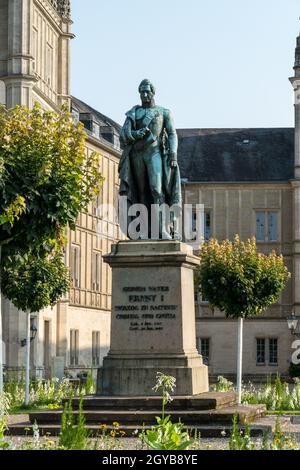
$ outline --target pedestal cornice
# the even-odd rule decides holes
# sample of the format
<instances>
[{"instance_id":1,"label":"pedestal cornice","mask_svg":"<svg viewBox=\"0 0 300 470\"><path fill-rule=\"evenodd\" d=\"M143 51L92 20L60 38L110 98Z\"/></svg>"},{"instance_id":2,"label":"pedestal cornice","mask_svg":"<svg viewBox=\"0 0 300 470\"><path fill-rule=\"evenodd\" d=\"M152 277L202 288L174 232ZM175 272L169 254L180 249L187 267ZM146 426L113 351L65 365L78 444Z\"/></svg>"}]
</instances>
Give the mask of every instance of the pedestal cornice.
<instances>
[{"instance_id":1,"label":"pedestal cornice","mask_svg":"<svg viewBox=\"0 0 300 470\"><path fill-rule=\"evenodd\" d=\"M182 265L194 269L200 265L200 259L194 255L191 247L184 243L178 241L160 240L141 240L139 241L122 241L112 246L112 252L109 254L103 257L105 262L114 267L127 265L128 266L161 266L162 264L165 266L178 266Z\"/></svg>"}]
</instances>

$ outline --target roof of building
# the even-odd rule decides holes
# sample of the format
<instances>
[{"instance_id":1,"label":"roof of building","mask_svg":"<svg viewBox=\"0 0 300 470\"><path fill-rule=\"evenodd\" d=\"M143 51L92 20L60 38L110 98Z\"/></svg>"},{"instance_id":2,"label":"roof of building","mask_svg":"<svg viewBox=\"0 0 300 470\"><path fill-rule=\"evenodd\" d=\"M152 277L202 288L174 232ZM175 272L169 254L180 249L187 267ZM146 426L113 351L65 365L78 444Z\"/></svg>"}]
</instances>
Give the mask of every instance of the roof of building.
<instances>
[{"instance_id":1,"label":"roof of building","mask_svg":"<svg viewBox=\"0 0 300 470\"><path fill-rule=\"evenodd\" d=\"M76 110L79 114L79 120L83 123L86 130L89 136L96 139L117 152L120 157L120 141L119 137L121 126L110 118L96 110L87 104L75 97L71 97L72 103L72 110Z\"/></svg>"},{"instance_id":2,"label":"roof of building","mask_svg":"<svg viewBox=\"0 0 300 470\"><path fill-rule=\"evenodd\" d=\"M247 128L243 129L178 129L179 145L178 157L182 178L186 178L191 182L258 182L287 181L293 178L294 170L294 128Z\"/></svg>"},{"instance_id":3,"label":"roof of building","mask_svg":"<svg viewBox=\"0 0 300 470\"><path fill-rule=\"evenodd\" d=\"M212 129L178 129L179 144L178 157L182 178L186 178L191 182L266 182L287 181L293 178L294 172L294 128L248 128ZM122 127L110 118L101 113L77 98L72 97L72 105L82 114L91 114L99 125L111 127L119 134ZM107 140L107 136L102 136L100 130L100 140Z\"/></svg>"}]
</instances>

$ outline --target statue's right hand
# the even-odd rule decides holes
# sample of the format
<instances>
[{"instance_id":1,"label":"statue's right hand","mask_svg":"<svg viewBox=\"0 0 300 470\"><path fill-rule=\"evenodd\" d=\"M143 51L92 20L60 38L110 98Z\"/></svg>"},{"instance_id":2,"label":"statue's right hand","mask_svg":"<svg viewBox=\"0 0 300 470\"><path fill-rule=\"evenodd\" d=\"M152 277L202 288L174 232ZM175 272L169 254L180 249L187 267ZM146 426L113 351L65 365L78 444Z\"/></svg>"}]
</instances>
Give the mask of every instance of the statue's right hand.
<instances>
[{"instance_id":1,"label":"statue's right hand","mask_svg":"<svg viewBox=\"0 0 300 470\"><path fill-rule=\"evenodd\" d=\"M145 128L141 128L143 129L140 129L134 132L134 138L137 140L143 139L147 133L147 129Z\"/></svg>"}]
</instances>

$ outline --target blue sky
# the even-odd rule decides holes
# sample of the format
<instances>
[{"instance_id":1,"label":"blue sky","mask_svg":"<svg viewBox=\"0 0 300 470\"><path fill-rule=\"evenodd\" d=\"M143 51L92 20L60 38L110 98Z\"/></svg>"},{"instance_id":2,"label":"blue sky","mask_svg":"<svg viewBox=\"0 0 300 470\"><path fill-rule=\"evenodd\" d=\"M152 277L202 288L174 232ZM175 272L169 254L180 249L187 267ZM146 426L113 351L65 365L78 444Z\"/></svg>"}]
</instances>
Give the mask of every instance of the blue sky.
<instances>
[{"instance_id":1,"label":"blue sky","mask_svg":"<svg viewBox=\"0 0 300 470\"><path fill-rule=\"evenodd\" d=\"M153 0L146 2L135 0L73 0L73 30L77 37L72 42L72 94L81 99L118 122L123 123L125 112L139 102L137 87L142 78L151 78L157 89L156 103L172 110L177 128L190 127L284 127L293 125L293 93L288 78L293 72L295 42L300 28L300 0Z\"/></svg>"}]
</instances>

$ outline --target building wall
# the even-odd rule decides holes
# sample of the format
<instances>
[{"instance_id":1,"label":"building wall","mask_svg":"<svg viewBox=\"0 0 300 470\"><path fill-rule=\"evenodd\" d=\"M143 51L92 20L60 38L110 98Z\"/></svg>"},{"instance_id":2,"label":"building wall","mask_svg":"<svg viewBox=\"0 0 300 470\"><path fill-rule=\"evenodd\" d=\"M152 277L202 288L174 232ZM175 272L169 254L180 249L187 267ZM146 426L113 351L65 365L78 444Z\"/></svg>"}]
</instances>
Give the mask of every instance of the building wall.
<instances>
[{"instance_id":1,"label":"building wall","mask_svg":"<svg viewBox=\"0 0 300 470\"><path fill-rule=\"evenodd\" d=\"M79 359L78 363L74 368L76 372L81 369L91 368L92 364L92 332L100 332L100 363L101 365L104 357L108 352L110 341L110 311L105 311L101 310L70 306L68 310L68 335L67 339L68 343L68 348L66 363L68 369L72 370L72 367L70 359L70 330L79 330Z\"/></svg>"},{"instance_id":2,"label":"building wall","mask_svg":"<svg viewBox=\"0 0 300 470\"><path fill-rule=\"evenodd\" d=\"M289 368L293 339L287 328L286 319L274 319L266 317L263 319L252 319L244 322L243 372L244 377L248 376L276 374L278 372L286 375ZM237 321L226 319L219 318L215 319L198 319L197 324L197 337L206 338L210 338L210 342L209 373L214 376L225 375L235 375L237 364ZM266 341L266 360L264 365L258 365L256 358L256 338L264 338ZM270 365L268 357L268 338L276 338L278 342L278 364Z\"/></svg>"},{"instance_id":3,"label":"building wall","mask_svg":"<svg viewBox=\"0 0 300 470\"><path fill-rule=\"evenodd\" d=\"M45 322L49 322L49 348L50 364L55 357L62 358L66 366L70 367L70 331L79 331L78 345L79 351L78 363L74 369L91 366L91 352L92 332L100 331L100 355L102 359L109 347L110 311L111 301L111 270L103 261L103 255L109 252L113 242L122 237L113 210L118 187L118 174L117 169L120 153L102 142L89 136L87 147L88 152L96 150L101 154L101 168L105 181L97 204L91 204L87 212L79 216L75 232L69 233L69 241L66 251L66 264L74 268L74 249L79 249L78 275L67 297L57 307L39 313L35 321L38 328L37 338L33 343L32 366L42 370L45 364ZM289 363L291 337L286 325L285 316L290 313L295 305L300 308L299 259L293 254L299 243L299 189L295 183L269 184L210 184L196 183L183 187L183 196L186 203L203 203L211 213L212 235L218 239L231 238L237 233L244 239L255 235L255 210L275 210L279 212L279 237L276 243L259 243L260 250L266 252L275 249L283 253L288 267L294 275L294 282L290 282L278 302L259 318L247 321L245 327L244 370L250 374L274 372L274 366L255 366L255 342L258 335L277 337L279 342L279 371L286 372ZM62 103L70 101L69 80L69 42L72 37L69 20L60 16L48 0L0 0L0 102L6 102L8 107L18 104L32 105L37 100L46 108L57 110ZM236 322L226 320L220 312L212 313L206 302L198 302L197 307L197 336L211 339L211 373L235 373ZM24 348L20 348L20 341L26 336L25 316L4 299L4 333L6 345L6 361L11 367L24 366ZM101 255L99 285L93 287L93 257L96 253ZM96 208L102 203L107 204L97 213Z\"/></svg>"},{"instance_id":4,"label":"building wall","mask_svg":"<svg viewBox=\"0 0 300 470\"><path fill-rule=\"evenodd\" d=\"M4 104L5 106L6 100L6 93L5 84L4 82L0 80L0 104Z\"/></svg>"},{"instance_id":5,"label":"building wall","mask_svg":"<svg viewBox=\"0 0 300 470\"><path fill-rule=\"evenodd\" d=\"M80 253L78 264L78 281L74 282L68 295L53 309L47 309L37 314L33 320L38 329L36 339L32 342L31 365L37 375L49 375L55 358L62 360L65 366L70 367L70 330L79 330L78 341L79 355L77 364L73 365L74 375L82 368L92 367L92 332L100 332L100 361L108 350L110 325L111 289L111 270L103 261L103 256L110 251L111 244L120 238L120 230L112 207L116 202L116 196L118 189L118 165L120 154L113 146L89 135L86 147L87 152L97 151L101 156L100 170L105 178L98 200L90 204L89 209L78 217L76 231L67 233L69 241L66 248L65 259L71 270L74 263L72 248L78 248ZM69 72L69 43L72 36L70 29L71 23L67 18L61 17L52 5L51 0L0 0L0 101L9 107L20 103L31 107L37 100L45 109L58 110L64 102L70 103ZM7 301L3 300L5 353L7 365L15 369L24 367L25 362L25 349L19 344L26 336L26 316ZM99 282L93 284L95 254L101 256L97 258L100 271L98 272ZM101 206L101 210L97 211L97 206Z\"/></svg>"},{"instance_id":6,"label":"building wall","mask_svg":"<svg viewBox=\"0 0 300 470\"><path fill-rule=\"evenodd\" d=\"M80 215L77 221L76 231L70 233L67 254L68 263L72 270L74 252L71 248L77 248L80 254L78 266L79 274L78 279L74 280L70 290L67 323L65 327L66 333L65 354L67 358L67 365L70 366L69 356L70 346L70 330L79 330L79 361L78 368L91 366L92 338L92 331L100 331L100 358L102 363L104 355L108 352L110 333L111 289L111 269L103 260L103 256L111 251L111 245L121 238L121 234L114 209L117 203L118 185L118 169L119 157L118 152L111 153L100 148L96 142L87 141L87 152L98 151L101 156L101 165L100 169L104 180L98 199L90 204L87 212ZM93 265L93 258L96 254L100 254L99 269L99 282L95 283L95 269Z\"/></svg>"},{"instance_id":7,"label":"building wall","mask_svg":"<svg viewBox=\"0 0 300 470\"><path fill-rule=\"evenodd\" d=\"M48 0L0 0L0 78L6 83L6 103L8 107L21 104L31 107L35 101L41 102L46 109L57 109L63 103L69 100L69 40L73 37L70 31L71 23L68 18L62 18Z\"/></svg>"}]
</instances>

